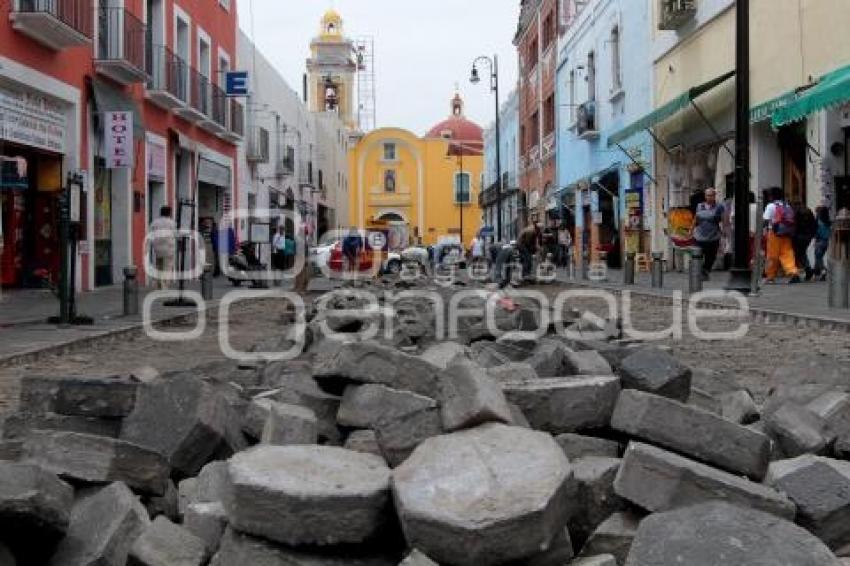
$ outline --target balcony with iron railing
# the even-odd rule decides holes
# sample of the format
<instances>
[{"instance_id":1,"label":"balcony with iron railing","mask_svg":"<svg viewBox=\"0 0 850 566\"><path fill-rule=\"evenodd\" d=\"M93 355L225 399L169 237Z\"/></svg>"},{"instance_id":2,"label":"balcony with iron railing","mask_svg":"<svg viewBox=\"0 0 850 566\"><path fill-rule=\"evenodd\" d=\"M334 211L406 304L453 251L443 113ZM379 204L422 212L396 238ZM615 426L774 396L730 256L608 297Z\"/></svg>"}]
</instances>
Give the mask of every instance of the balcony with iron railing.
<instances>
[{"instance_id":1,"label":"balcony with iron railing","mask_svg":"<svg viewBox=\"0 0 850 566\"><path fill-rule=\"evenodd\" d=\"M599 137L597 118L597 106L596 101L590 100L579 106L578 109L576 127L576 133L579 139L586 140L593 140Z\"/></svg>"},{"instance_id":2,"label":"balcony with iron railing","mask_svg":"<svg viewBox=\"0 0 850 566\"><path fill-rule=\"evenodd\" d=\"M233 143L241 141L244 137L245 121L243 105L232 99L228 99L228 121L226 130L219 135L224 139Z\"/></svg>"},{"instance_id":3,"label":"balcony with iron railing","mask_svg":"<svg viewBox=\"0 0 850 566\"><path fill-rule=\"evenodd\" d=\"M177 114L189 121L198 124L207 121L210 114L211 97L210 82L208 78L202 74L196 69L189 67L187 72L188 78L188 105L176 110Z\"/></svg>"},{"instance_id":4,"label":"balcony with iron railing","mask_svg":"<svg viewBox=\"0 0 850 566\"><path fill-rule=\"evenodd\" d=\"M125 85L145 81L147 77L145 61L146 26L141 20L125 9L106 5L97 9L98 35L95 63L97 72Z\"/></svg>"},{"instance_id":5,"label":"balcony with iron railing","mask_svg":"<svg viewBox=\"0 0 850 566\"><path fill-rule=\"evenodd\" d=\"M258 126L254 126L249 130L246 146L246 160L253 163L268 163L270 155L270 140L269 131L264 128Z\"/></svg>"},{"instance_id":6,"label":"balcony with iron railing","mask_svg":"<svg viewBox=\"0 0 850 566\"><path fill-rule=\"evenodd\" d=\"M697 15L697 5L696 0L660 0L661 4L659 26L659 30L678 30Z\"/></svg>"},{"instance_id":7,"label":"balcony with iron railing","mask_svg":"<svg viewBox=\"0 0 850 566\"><path fill-rule=\"evenodd\" d=\"M210 104L207 119L201 122L200 126L209 132L217 135L222 134L227 130L227 107L228 100L226 95L223 90L214 83L210 83L208 87L210 94Z\"/></svg>"},{"instance_id":8,"label":"balcony with iron railing","mask_svg":"<svg viewBox=\"0 0 850 566\"><path fill-rule=\"evenodd\" d=\"M188 90L187 86L188 78L188 67L186 63L166 46L154 45L148 41L146 59L148 76L146 97L154 103L167 110L171 110L185 106L188 101Z\"/></svg>"},{"instance_id":9,"label":"balcony with iron railing","mask_svg":"<svg viewBox=\"0 0 850 566\"><path fill-rule=\"evenodd\" d=\"M9 18L15 30L54 50L59 50L71 47L85 46L91 43L93 33L92 10L91 0L12 0Z\"/></svg>"}]
</instances>

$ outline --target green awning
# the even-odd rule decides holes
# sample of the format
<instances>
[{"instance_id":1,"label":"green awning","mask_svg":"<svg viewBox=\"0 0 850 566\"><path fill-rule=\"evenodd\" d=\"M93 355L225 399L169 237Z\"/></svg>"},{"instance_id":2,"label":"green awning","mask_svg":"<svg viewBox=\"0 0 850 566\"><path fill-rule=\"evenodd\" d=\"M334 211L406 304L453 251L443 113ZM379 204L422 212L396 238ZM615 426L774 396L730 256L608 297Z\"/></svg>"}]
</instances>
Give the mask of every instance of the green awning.
<instances>
[{"instance_id":1,"label":"green awning","mask_svg":"<svg viewBox=\"0 0 850 566\"><path fill-rule=\"evenodd\" d=\"M823 76L814 86L801 93L796 101L776 111L772 119L772 126L776 128L792 123L801 121L811 114L850 102L850 66L846 66Z\"/></svg>"},{"instance_id":2,"label":"green awning","mask_svg":"<svg viewBox=\"0 0 850 566\"><path fill-rule=\"evenodd\" d=\"M750 119L753 124L772 119L775 112L798 100L799 96L798 91L790 91L778 97L751 108L751 114Z\"/></svg>"},{"instance_id":3,"label":"green awning","mask_svg":"<svg viewBox=\"0 0 850 566\"><path fill-rule=\"evenodd\" d=\"M611 146L621 143L641 131L646 130L667 119L689 105L691 101L733 77L736 72L732 71L689 90L623 129L609 137L607 145Z\"/></svg>"},{"instance_id":4,"label":"green awning","mask_svg":"<svg viewBox=\"0 0 850 566\"><path fill-rule=\"evenodd\" d=\"M143 120L137 104L129 95L101 80L97 78L92 78L90 84L93 97L94 103L98 112L121 111L133 112L134 137L138 139L143 138L145 133Z\"/></svg>"}]
</instances>

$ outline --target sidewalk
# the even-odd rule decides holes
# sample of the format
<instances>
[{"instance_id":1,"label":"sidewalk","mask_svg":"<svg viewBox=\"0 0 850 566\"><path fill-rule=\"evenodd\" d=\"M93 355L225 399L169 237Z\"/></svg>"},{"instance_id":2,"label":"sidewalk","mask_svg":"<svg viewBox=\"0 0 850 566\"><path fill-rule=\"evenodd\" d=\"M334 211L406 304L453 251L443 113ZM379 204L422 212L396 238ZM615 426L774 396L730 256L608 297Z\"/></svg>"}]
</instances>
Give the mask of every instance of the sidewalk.
<instances>
[{"instance_id":1,"label":"sidewalk","mask_svg":"<svg viewBox=\"0 0 850 566\"><path fill-rule=\"evenodd\" d=\"M78 347L87 341L137 331L143 327L142 314L123 317L123 290L120 285L77 294L77 313L94 318L94 324L89 326L60 327L46 322L49 317L58 314L59 304L55 296L48 290L4 290L0 298L0 366L23 363L45 353L60 351L72 345ZM151 311L152 322L163 322L193 316L198 309L191 307L167 307L157 300ZM200 306L203 311L214 310L226 293L235 289L225 277L214 279L213 299ZM311 291L325 291L326 284L321 280L313 280L310 286ZM186 291L200 292L200 282L194 281L186 284ZM140 314L143 308L144 297L154 289L144 287L140 292ZM290 290L291 282L279 288ZM249 290L251 286L243 285L240 289Z\"/></svg>"},{"instance_id":2,"label":"sidewalk","mask_svg":"<svg viewBox=\"0 0 850 566\"><path fill-rule=\"evenodd\" d=\"M782 281L775 285L764 285L757 296L747 296L752 313L768 319L808 320L814 323L822 322L827 326L834 322L836 327L850 330L850 310L832 309L827 304L828 282L806 282L791 286ZM635 273L635 285L627 286L623 284L623 270L609 270L606 281L571 280L563 271L559 271L559 281L583 286L616 290L629 290L633 292L656 297L672 297L673 291L682 291L686 300L688 295L689 276L688 272L665 272L663 289L655 289L651 287L651 275L647 273ZM704 282L704 290L722 290L729 280L729 272L712 272L710 281Z\"/></svg>"}]
</instances>

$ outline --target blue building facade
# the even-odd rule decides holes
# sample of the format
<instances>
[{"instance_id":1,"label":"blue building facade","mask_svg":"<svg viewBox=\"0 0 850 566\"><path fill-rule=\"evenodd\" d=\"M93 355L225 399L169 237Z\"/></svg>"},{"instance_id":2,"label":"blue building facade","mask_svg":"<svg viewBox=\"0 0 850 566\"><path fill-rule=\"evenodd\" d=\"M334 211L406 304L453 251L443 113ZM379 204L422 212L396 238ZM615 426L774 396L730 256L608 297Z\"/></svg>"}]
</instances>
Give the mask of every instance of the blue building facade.
<instances>
[{"instance_id":1,"label":"blue building facade","mask_svg":"<svg viewBox=\"0 0 850 566\"><path fill-rule=\"evenodd\" d=\"M547 207L552 217L562 217L567 224L574 226L575 249L594 260L600 250L607 252L611 263L618 264L624 251L649 252L649 229L652 225L653 181L653 140L646 130L624 140L612 140L611 136L652 110L652 58L651 51L652 13L651 0L591 0L585 3L568 0L571 4L567 30L560 42L557 77L558 124L557 159L558 192L551 196Z\"/></svg>"},{"instance_id":2,"label":"blue building facade","mask_svg":"<svg viewBox=\"0 0 850 566\"><path fill-rule=\"evenodd\" d=\"M520 209L523 205L522 193L519 188L518 168L519 164L519 94L515 88L503 103L500 110L500 136L502 184L502 240L507 241L514 240L521 229L518 221ZM480 205L482 210L484 227L493 227L494 235L497 224L497 171L495 122L484 131L484 153L485 163L482 186L486 188L479 194Z\"/></svg>"}]
</instances>

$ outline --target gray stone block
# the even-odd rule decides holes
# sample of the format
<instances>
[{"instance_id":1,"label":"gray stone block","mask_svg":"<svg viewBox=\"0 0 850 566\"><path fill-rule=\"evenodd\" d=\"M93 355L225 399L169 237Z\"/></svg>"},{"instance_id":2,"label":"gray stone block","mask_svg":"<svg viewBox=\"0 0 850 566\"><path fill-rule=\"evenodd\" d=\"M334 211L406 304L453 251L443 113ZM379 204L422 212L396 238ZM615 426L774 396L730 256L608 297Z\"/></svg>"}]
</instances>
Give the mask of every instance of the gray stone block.
<instances>
[{"instance_id":1,"label":"gray stone block","mask_svg":"<svg viewBox=\"0 0 850 566\"><path fill-rule=\"evenodd\" d=\"M615 441L572 433L564 433L556 436L555 439L564 451L570 461L590 456L606 458L618 458L620 454L620 448L619 443Z\"/></svg>"},{"instance_id":2,"label":"gray stone block","mask_svg":"<svg viewBox=\"0 0 850 566\"><path fill-rule=\"evenodd\" d=\"M566 352L566 359L565 363L570 370L572 375L611 375L613 372L611 365L600 353L594 350L573 351L568 349Z\"/></svg>"},{"instance_id":3,"label":"gray stone block","mask_svg":"<svg viewBox=\"0 0 850 566\"><path fill-rule=\"evenodd\" d=\"M294 546L307 544L324 545L361 542L377 534L390 519L389 481L390 472L383 460L375 456L333 447L319 446L270 446L262 445L236 455L229 461L229 484L224 503L230 523L237 530Z\"/></svg>"},{"instance_id":4,"label":"gray stone block","mask_svg":"<svg viewBox=\"0 0 850 566\"><path fill-rule=\"evenodd\" d=\"M660 512L717 499L740 505L752 507L785 518L793 518L795 511L794 504L783 495L770 488L729 473L646 444L631 442L628 447L614 485L618 495L651 512Z\"/></svg>"},{"instance_id":5,"label":"gray stone block","mask_svg":"<svg viewBox=\"0 0 850 566\"><path fill-rule=\"evenodd\" d=\"M721 415L726 419L738 424L747 425L760 420L760 412L758 407L750 394L745 390L736 390L738 391L720 394L718 398L721 404Z\"/></svg>"},{"instance_id":6,"label":"gray stone block","mask_svg":"<svg viewBox=\"0 0 850 566\"><path fill-rule=\"evenodd\" d=\"M850 544L850 462L846 462L812 455L806 455L791 459L771 463L766 483L787 495L797 506L796 522L813 533L831 548L835 549Z\"/></svg>"},{"instance_id":7,"label":"gray stone block","mask_svg":"<svg viewBox=\"0 0 850 566\"><path fill-rule=\"evenodd\" d=\"M20 459L23 453L23 440L7 440L5 441L0 441L0 461L16 461Z\"/></svg>"},{"instance_id":8,"label":"gray stone block","mask_svg":"<svg viewBox=\"0 0 850 566\"><path fill-rule=\"evenodd\" d=\"M570 566L618 566L618 563L614 556L609 554L603 554L584 558L580 558L570 563Z\"/></svg>"},{"instance_id":9,"label":"gray stone block","mask_svg":"<svg viewBox=\"0 0 850 566\"><path fill-rule=\"evenodd\" d=\"M703 410L719 415L722 413L722 402L711 394L692 385L689 398L687 402L688 404Z\"/></svg>"},{"instance_id":10,"label":"gray stone block","mask_svg":"<svg viewBox=\"0 0 850 566\"><path fill-rule=\"evenodd\" d=\"M22 559L26 556L36 562L49 556L49 552L68 529L74 496L73 488L54 474L34 465L11 462L0 462L0 538L14 550ZM40 550L47 549L47 556Z\"/></svg>"},{"instance_id":11,"label":"gray stone block","mask_svg":"<svg viewBox=\"0 0 850 566\"><path fill-rule=\"evenodd\" d=\"M52 413L77 416L120 418L130 414L134 407L138 382L129 378L113 377L59 376L54 377L40 376L26 376L21 380L20 409L31 414Z\"/></svg>"},{"instance_id":12,"label":"gray stone block","mask_svg":"<svg viewBox=\"0 0 850 566\"><path fill-rule=\"evenodd\" d=\"M418 445L426 439L443 433L441 413L435 401L432 406L417 410L391 418L382 419L375 426L376 438L384 457L390 466L394 467L403 462Z\"/></svg>"},{"instance_id":13,"label":"gray stone block","mask_svg":"<svg viewBox=\"0 0 850 566\"><path fill-rule=\"evenodd\" d=\"M431 398L408 391L396 390L383 385L373 384L346 387L336 418L340 426L355 428L373 428L377 422L383 419L391 419L418 410L434 406L435 400Z\"/></svg>"},{"instance_id":14,"label":"gray stone block","mask_svg":"<svg viewBox=\"0 0 850 566\"><path fill-rule=\"evenodd\" d=\"M336 418L341 400L339 396L328 393L321 389L311 375L311 367L308 363L307 367L290 372L286 369L279 368L273 380L274 392L268 397L276 401L303 406L312 410L316 415L318 422L320 439L335 444L340 441L341 436L336 426ZM279 362L287 364L288 369L294 362Z\"/></svg>"},{"instance_id":15,"label":"gray stone block","mask_svg":"<svg viewBox=\"0 0 850 566\"><path fill-rule=\"evenodd\" d=\"M355 430L350 433L345 442L344 448L360 452L372 454L384 458L374 430Z\"/></svg>"},{"instance_id":16,"label":"gray stone block","mask_svg":"<svg viewBox=\"0 0 850 566\"><path fill-rule=\"evenodd\" d=\"M515 381L529 381L537 379L539 377L533 367L527 363L523 362L512 362L500 365L486 369L487 375L498 382Z\"/></svg>"},{"instance_id":17,"label":"gray stone block","mask_svg":"<svg viewBox=\"0 0 850 566\"><path fill-rule=\"evenodd\" d=\"M584 557L591 557L601 555L613 556L617 566L622 566L626 561L641 520L639 516L632 512L626 511L620 511L612 514L597 527L584 545L579 556Z\"/></svg>"},{"instance_id":18,"label":"gray stone block","mask_svg":"<svg viewBox=\"0 0 850 566\"><path fill-rule=\"evenodd\" d=\"M241 430L248 436L253 439L258 441L261 439L263 430L269 417L271 405L276 402L270 397L254 398L249 404L248 404L242 417Z\"/></svg>"},{"instance_id":19,"label":"gray stone block","mask_svg":"<svg viewBox=\"0 0 850 566\"><path fill-rule=\"evenodd\" d=\"M208 555L212 557L218 549L220 542L228 523L225 510L221 502L214 502L210 503L194 503L187 506L183 518L183 526L191 533L203 541Z\"/></svg>"},{"instance_id":20,"label":"gray stone block","mask_svg":"<svg viewBox=\"0 0 850 566\"><path fill-rule=\"evenodd\" d=\"M408 544L423 551L441 563L484 566L517 560L536 555L548 549L565 524L569 513L567 496L570 491L571 467L557 443L548 434L489 422L482 426L428 439L400 466L393 471L393 488L396 506Z\"/></svg>"},{"instance_id":21,"label":"gray stone block","mask_svg":"<svg viewBox=\"0 0 850 566\"><path fill-rule=\"evenodd\" d=\"M655 347L645 347L637 350L622 360L620 367L620 374L623 389L638 389L684 402L689 398L691 385L691 370L668 353Z\"/></svg>"},{"instance_id":22,"label":"gray stone block","mask_svg":"<svg viewBox=\"0 0 850 566\"><path fill-rule=\"evenodd\" d=\"M576 544L583 545L595 528L613 513L617 511L624 510L628 504L615 493L613 484L622 460L615 458L602 458L593 456L575 460L571 462L574 475L575 491L574 500L575 508L568 524L569 531Z\"/></svg>"},{"instance_id":23,"label":"gray stone block","mask_svg":"<svg viewBox=\"0 0 850 566\"><path fill-rule=\"evenodd\" d=\"M470 362L452 363L443 374L441 382L441 408L443 429L450 432L465 428L469 428L488 422L510 423L512 419L511 412L501 388L497 382L489 377L483 369Z\"/></svg>"},{"instance_id":24,"label":"gray stone block","mask_svg":"<svg viewBox=\"0 0 850 566\"><path fill-rule=\"evenodd\" d=\"M543 378L528 382L506 382L501 385L508 401L517 405L534 428L556 434L603 428L608 426L620 389L620 379L613 376L584 376L578 377Z\"/></svg>"},{"instance_id":25,"label":"gray stone block","mask_svg":"<svg viewBox=\"0 0 850 566\"><path fill-rule=\"evenodd\" d=\"M66 536L60 543L50 563L51 566L122 566L126 564L129 552L137 537L143 533L149 522L145 509L124 483L118 482L83 494L76 501L72 510L69 528Z\"/></svg>"},{"instance_id":26,"label":"gray stone block","mask_svg":"<svg viewBox=\"0 0 850 566\"><path fill-rule=\"evenodd\" d=\"M93 417L64 415L53 413L24 413L20 412L9 415L4 422L3 433L3 439L23 439L33 430L50 430L83 433L114 438L119 437L122 423L121 419L109 419Z\"/></svg>"},{"instance_id":27,"label":"gray stone block","mask_svg":"<svg viewBox=\"0 0 850 566\"><path fill-rule=\"evenodd\" d=\"M826 424L828 436L834 436L838 437L850 434L850 393L837 389L835 389L820 396L808 404L806 408L822 418Z\"/></svg>"},{"instance_id":28,"label":"gray stone block","mask_svg":"<svg viewBox=\"0 0 850 566\"><path fill-rule=\"evenodd\" d=\"M563 566L575 556L572 540L568 529L565 528L560 530L556 536L550 543L547 549L537 554L529 556L523 559L506 563L506 566Z\"/></svg>"},{"instance_id":29,"label":"gray stone block","mask_svg":"<svg viewBox=\"0 0 850 566\"><path fill-rule=\"evenodd\" d=\"M161 455L146 448L121 440L77 433L48 431L34 431L25 439L23 461L35 464L64 478L77 481L95 483L123 482L132 488L146 494L161 495L165 493L170 471L168 464Z\"/></svg>"},{"instance_id":30,"label":"gray stone block","mask_svg":"<svg viewBox=\"0 0 850 566\"><path fill-rule=\"evenodd\" d=\"M368 554L368 550L361 550L355 547L342 550L298 549L275 544L263 539L244 534L228 528L223 536L219 550L211 562L209 566L396 566L398 559L386 556Z\"/></svg>"},{"instance_id":31,"label":"gray stone block","mask_svg":"<svg viewBox=\"0 0 850 566\"><path fill-rule=\"evenodd\" d=\"M733 473L745 475L758 481L763 478L768 466L770 454L770 439L765 435L727 420L715 414L663 397L636 390L625 389L620 395L611 422L611 427L616 430L675 451Z\"/></svg>"},{"instance_id":32,"label":"gray stone block","mask_svg":"<svg viewBox=\"0 0 850 566\"><path fill-rule=\"evenodd\" d=\"M382 384L395 389L410 391L433 398L439 395L439 368L415 356L402 353L395 349L372 342L357 342L343 345L332 354L318 359L313 371L314 378L320 381L339 379L360 383L373 383Z\"/></svg>"},{"instance_id":33,"label":"gray stone block","mask_svg":"<svg viewBox=\"0 0 850 566\"><path fill-rule=\"evenodd\" d=\"M175 471L186 476L195 475L227 441L229 428L239 430L240 418L214 388L201 380L186 374L180 374L160 379L139 388L135 410L125 419L121 435L122 439L147 447L163 455Z\"/></svg>"},{"instance_id":34,"label":"gray stone block","mask_svg":"<svg viewBox=\"0 0 850 566\"><path fill-rule=\"evenodd\" d=\"M277 403L273 403L270 409L270 413L263 429L261 440L263 444L287 445L292 444L316 444L318 440L318 426L316 417L312 410L295 405Z\"/></svg>"},{"instance_id":35,"label":"gray stone block","mask_svg":"<svg viewBox=\"0 0 850 566\"><path fill-rule=\"evenodd\" d=\"M173 521L178 521L180 517L179 498L179 492L173 481L169 479L166 483L166 488L165 493L161 496L145 496L142 500L148 512L150 518L153 519L162 514Z\"/></svg>"},{"instance_id":36,"label":"gray stone block","mask_svg":"<svg viewBox=\"0 0 850 566\"><path fill-rule=\"evenodd\" d=\"M788 402L775 411L765 416L766 431L775 438L783 453L788 457L793 457L805 454L825 454L831 441L827 427L826 421L807 408Z\"/></svg>"},{"instance_id":37,"label":"gray stone block","mask_svg":"<svg viewBox=\"0 0 850 566\"><path fill-rule=\"evenodd\" d=\"M415 549L401 561L398 566L439 566L439 565L417 549Z\"/></svg>"},{"instance_id":38,"label":"gray stone block","mask_svg":"<svg viewBox=\"0 0 850 566\"><path fill-rule=\"evenodd\" d=\"M455 359L471 359L471 352L469 348L456 342L449 341L445 341L429 346L420 356L421 359L441 369L446 369Z\"/></svg>"},{"instance_id":39,"label":"gray stone block","mask_svg":"<svg viewBox=\"0 0 850 566\"><path fill-rule=\"evenodd\" d=\"M551 378L563 376L571 373L568 368L567 356L570 351L565 344L557 340L544 338L540 340L537 346L530 357L525 362L529 364L535 371L538 376L542 378Z\"/></svg>"},{"instance_id":40,"label":"gray stone block","mask_svg":"<svg viewBox=\"0 0 850 566\"><path fill-rule=\"evenodd\" d=\"M808 532L790 522L756 510L739 507L723 502L715 501L649 516L641 522L627 561L626 566L652 566L672 564L685 564L689 566L743 565L757 566L793 565L798 566L840 566L838 560L825 545Z\"/></svg>"},{"instance_id":41,"label":"gray stone block","mask_svg":"<svg viewBox=\"0 0 850 566\"><path fill-rule=\"evenodd\" d=\"M206 552L204 541L181 526L173 523L167 517L159 516L151 523L147 527L132 545L126 566L201 566L205 560Z\"/></svg>"}]
</instances>

